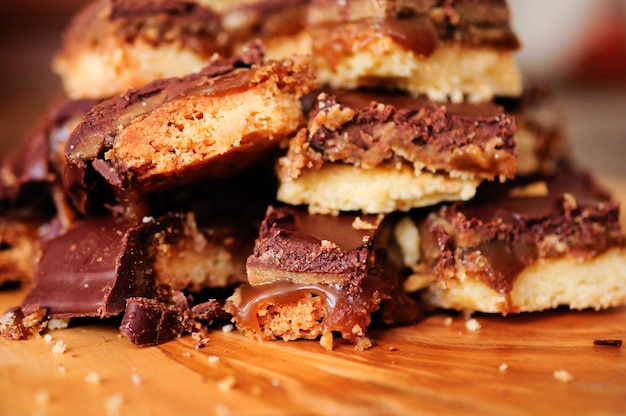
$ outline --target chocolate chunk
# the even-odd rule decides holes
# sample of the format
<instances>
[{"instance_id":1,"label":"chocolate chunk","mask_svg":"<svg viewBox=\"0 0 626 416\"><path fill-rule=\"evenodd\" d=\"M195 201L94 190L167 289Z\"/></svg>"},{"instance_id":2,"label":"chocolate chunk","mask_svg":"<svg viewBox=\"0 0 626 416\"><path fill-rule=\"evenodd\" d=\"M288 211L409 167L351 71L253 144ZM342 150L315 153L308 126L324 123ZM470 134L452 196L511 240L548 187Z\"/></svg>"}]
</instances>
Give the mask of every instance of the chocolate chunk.
<instances>
[{"instance_id":1,"label":"chocolate chunk","mask_svg":"<svg viewBox=\"0 0 626 416\"><path fill-rule=\"evenodd\" d=\"M190 330L190 310L179 305L175 304L171 304L154 299L138 297L133 297L128 299L123 320L120 327L120 333L128 338L132 344L143 346L149 346L162 344L175 338Z\"/></svg>"},{"instance_id":2,"label":"chocolate chunk","mask_svg":"<svg viewBox=\"0 0 626 416\"><path fill-rule=\"evenodd\" d=\"M151 279L151 272L144 246L141 241L142 235L151 224L132 225L115 218L97 218L78 222L65 234L42 243L42 256L36 272L34 284L21 305L40 304L47 309L49 316L59 318L90 316L106 317L116 315L124 310L127 298L137 296L151 296L155 289Z\"/></svg>"}]
</instances>

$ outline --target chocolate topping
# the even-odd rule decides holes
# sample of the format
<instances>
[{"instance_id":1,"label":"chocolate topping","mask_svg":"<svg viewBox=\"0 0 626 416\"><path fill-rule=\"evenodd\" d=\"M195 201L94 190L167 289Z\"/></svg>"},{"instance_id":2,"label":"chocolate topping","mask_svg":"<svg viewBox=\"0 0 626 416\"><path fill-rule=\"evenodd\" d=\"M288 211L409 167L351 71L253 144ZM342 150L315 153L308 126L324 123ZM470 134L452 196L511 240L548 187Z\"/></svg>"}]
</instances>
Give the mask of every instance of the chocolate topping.
<instances>
[{"instance_id":1,"label":"chocolate topping","mask_svg":"<svg viewBox=\"0 0 626 416\"><path fill-rule=\"evenodd\" d=\"M454 275L455 264L460 264L472 275L477 277L498 292L506 294L511 290L516 278L522 270L539 259L557 258L565 256L594 257L613 247L621 247L626 243L619 224L619 204L611 199L609 194L597 186L590 176L567 167L561 167L558 173L553 177L518 180L504 185L489 184L480 188L475 199L471 201L444 206L421 222L420 233L422 244L422 272L433 274L444 281Z\"/></svg>"},{"instance_id":2,"label":"chocolate topping","mask_svg":"<svg viewBox=\"0 0 626 416\"><path fill-rule=\"evenodd\" d=\"M307 138L297 138L292 141L289 152L282 164L293 171L284 170L287 177L298 177L301 169L319 168L326 162L336 162L352 164L364 168L372 168L384 163L393 164L399 161L413 164L419 169L468 172L490 180L498 176L513 177L515 173L516 155L514 135L516 121L504 113L501 107L491 104L438 104L422 99L396 93L365 91L334 91L320 94L316 105L310 113L309 129Z\"/></svg>"},{"instance_id":3,"label":"chocolate topping","mask_svg":"<svg viewBox=\"0 0 626 416\"><path fill-rule=\"evenodd\" d=\"M65 234L43 243L41 259L36 272L34 285L23 301L23 305L39 304L46 308L51 317L70 317L93 316L106 317L116 315L124 310L127 298L135 296L150 296L154 291L150 276L150 269L141 239L150 224L134 226L113 218L98 218L79 222Z\"/></svg>"},{"instance_id":4,"label":"chocolate topping","mask_svg":"<svg viewBox=\"0 0 626 416\"><path fill-rule=\"evenodd\" d=\"M320 275L337 275L342 285L358 285L367 275L372 265L373 247L380 219L374 215L367 215L360 217L364 221L373 225L373 229L354 229L353 224L357 216L352 214L333 216L311 215L302 209L287 207L274 208L270 207L263 222L253 253L248 259L247 266L249 273L258 267L273 269L277 272L314 273Z\"/></svg>"}]
</instances>

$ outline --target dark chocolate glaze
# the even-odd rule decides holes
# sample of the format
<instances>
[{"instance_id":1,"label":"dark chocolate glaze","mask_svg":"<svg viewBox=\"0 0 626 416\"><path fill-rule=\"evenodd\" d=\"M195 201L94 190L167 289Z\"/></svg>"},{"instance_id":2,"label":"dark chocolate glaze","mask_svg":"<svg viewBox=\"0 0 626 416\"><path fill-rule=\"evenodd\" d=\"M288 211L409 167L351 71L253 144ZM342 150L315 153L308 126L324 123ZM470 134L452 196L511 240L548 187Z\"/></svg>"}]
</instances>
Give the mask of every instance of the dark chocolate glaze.
<instances>
[{"instance_id":1,"label":"dark chocolate glaze","mask_svg":"<svg viewBox=\"0 0 626 416\"><path fill-rule=\"evenodd\" d=\"M386 162L403 161L422 164L430 170L449 170L468 171L490 179L501 175L514 177L516 164L515 131L515 119L504 113L502 107L490 103L476 104L438 104L422 99L399 93L364 91L331 91L318 99L318 103L310 113L309 134L307 141L310 145L303 157L307 157L314 162L306 165L321 166L320 161L347 163L370 168ZM338 104L341 109L351 109L355 114L348 120L344 120L340 126L317 124L315 117L320 113L333 114Z\"/></svg>"},{"instance_id":2,"label":"dark chocolate glaze","mask_svg":"<svg viewBox=\"0 0 626 416\"><path fill-rule=\"evenodd\" d=\"M373 249L378 227L373 230L358 230L353 228L352 224L358 215L349 213L333 216L308 214L305 209L292 207L270 207L263 222L253 253L248 259L247 264L248 269L258 267L276 269L278 274L282 271L327 274L336 274L344 276L344 284L358 285L367 275L373 264ZM372 224L379 224L376 215L365 215L360 218Z\"/></svg>"},{"instance_id":3,"label":"dark chocolate glaze","mask_svg":"<svg viewBox=\"0 0 626 416\"><path fill-rule=\"evenodd\" d=\"M489 184L479 188L476 199L467 202L444 205L421 221L420 230L422 245L423 271L432 273L444 281L453 276L455 264L459 263L496 291L505 294L510 292L518 275L523 269L541 258L556 258L566 256L589 258L596 256L614 247L624 247L625 240L619 221L619 204L586 173L562 165L557 174L551 177L528 178L504 184ZM548 195L518 196L510 190L531 184L535 180L546 184Z\"/></svg>"}]
</instances>

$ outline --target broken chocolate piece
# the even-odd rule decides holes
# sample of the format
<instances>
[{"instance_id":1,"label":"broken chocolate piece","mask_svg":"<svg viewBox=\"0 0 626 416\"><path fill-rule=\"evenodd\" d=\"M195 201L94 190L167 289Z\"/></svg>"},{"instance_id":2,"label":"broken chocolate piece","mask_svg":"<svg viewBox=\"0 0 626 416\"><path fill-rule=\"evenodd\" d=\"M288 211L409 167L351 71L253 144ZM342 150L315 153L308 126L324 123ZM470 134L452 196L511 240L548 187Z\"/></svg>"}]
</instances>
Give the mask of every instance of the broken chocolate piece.
<instances>
[{"instance_id":1,"label":"broken chocolate piece","mask_svg":"<svg viewBox=\"0 0 626 416\"><path fill-rule=\"evenodd\" d=\"M619 204L587 174L563 165L554 176L521 179L505 184L489 184L480 189L477 197L471 201L442 206L419 221L420 251L414 277L426 285L417 285L414 289L423 289L424 297L437 306L491 312L505 313L549 309L565 304L574 309L611 307L626 302L626 255L624 248L626 239L619 224Z\"/></svg>"},{"instance_id":2,"label":"broken chocolate piece","mask_svg":"<svg viewBox=\"0 0 626 416\"><path fill-rule=\"evenodd\" d=\"M150 224L133 225L114 218L97 218L77 222L67 233L42 243L42 256L35 275L35 282L21 305L39 304L46 308L49 317L60 318L90 316L107 317L119 314L125 309L126 299L136 296L149 296L154 293L155 288L151 279L151 272L144 246L141 241L142 233Z\"/></svg>"},{"instance_id":3,"label":"broken chocolate piece","mask_svg":"<svg viewBox=\"0 0 626 416\"><path fill-rule=\"evenodd\" d=\"M328 349L332 349L332 332L336 331L362 349L372 344L364 335L371 321L371 314L380 308L382 302L392 303L405 296L400 289L402 273L388 244L391 219L373 215L344 214L337 216L311 215L301 208L285 207L275 208L269 207L268 211L255 246L254 254L249 257L247 264L249 284L241 285L227 302L225 309L234 316L234 323L249 334L263 340L282 339L286 340L321 338L320 342ZM407 311L419 309L414 301L405 303ZM388 313L389 321L395 319Z\"/></svg>"},{"instance_id":4,"label":"broken chocolate piece","mask_svg":"<svg viewBox=\"0 0 626 416\"><path fill-rule=\"evenodd\" d=\"M136 297L128 298L123 320L120 327L120 333L128 338L132 344L143 346L149 346L162 344L175 338L190 330L190 310L179 305L167 303L155 299Z\"/></svg>"},{"instance_id":5,"label":"broken chocolate piece","mask_svg":"<svg viewBox=\"0 0 626 416\"><path fill-rule=\"evenodd\" d=\"M84 214L104 205L131 204L144 200L147 195L168 190L201 181L226 177L251 166L278 147L280 139L292 134L301 125L303 118L299 97L314 85L313 75L306 58L262 63L260 45L254 44L243 55L227 59L217 59L202 71L183 78L172 78L158 81L108 100L93 108L72 134L66 148L68 162L64 177L64 183L76 206Z\"/></svg>"},{"instance_id":6,"label":"broken chocolate piece","mask_svg":"<svg viewBox=\"0 0 626 416\"><path fill-rule=\"evenodd\" d=\"M281 180L277 199L293 205L306 204L311 212L361 211L369 213L384 213L431 205L446 200L467 200L473 196L478 183L484 180L511 178L516 174L515 122L513 118L505 114L502 107L490 103L476 104L441 104L397 92L336 90L320 93L309 115L308 129L300 131L290 142L287 154L279 160L279 176Z\"/></svg>"}]
</instances>

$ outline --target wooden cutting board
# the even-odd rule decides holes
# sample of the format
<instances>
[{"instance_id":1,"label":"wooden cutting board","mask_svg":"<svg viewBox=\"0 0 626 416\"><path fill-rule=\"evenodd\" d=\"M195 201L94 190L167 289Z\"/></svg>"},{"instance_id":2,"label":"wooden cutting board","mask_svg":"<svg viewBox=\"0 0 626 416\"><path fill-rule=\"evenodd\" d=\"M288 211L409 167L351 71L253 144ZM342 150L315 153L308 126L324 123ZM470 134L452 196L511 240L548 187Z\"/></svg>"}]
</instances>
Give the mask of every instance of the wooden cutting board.
<instances>
[{"instance_id":1,"label":"wooden cutting board","mask_svg":"<svg viewBox=\"0 0 626 416\"><path fill-rule=\"evenodd\" d=\"M350 344L340 344L330 353L313 341L259 343L236 332L213 331L207 347L196 350L192 338L187 336L157 347L137 348L119 335L115 325L82 321L67 329L51 332L52 341L36 338L20 342L0 339L0 415L107 415L350 414L369 415L392 414L583 414L626 415L626 347L595 346L593 340L601 338L626 339L626 306L599 312L563 310L533 314L501 316L475 315L482 328L469 332L461 315L439 313L413 326L371 331L376 346L363 352L354 352ZM0 291L0 312L20 303L25 290ZM608 182L626 202L626 182L619 180ZM53 354L53 346L61 340L67 345L64 354ZM568 382L560 381L553 373L564 370L573 378Z\"/></svg>"}]
</instances>

